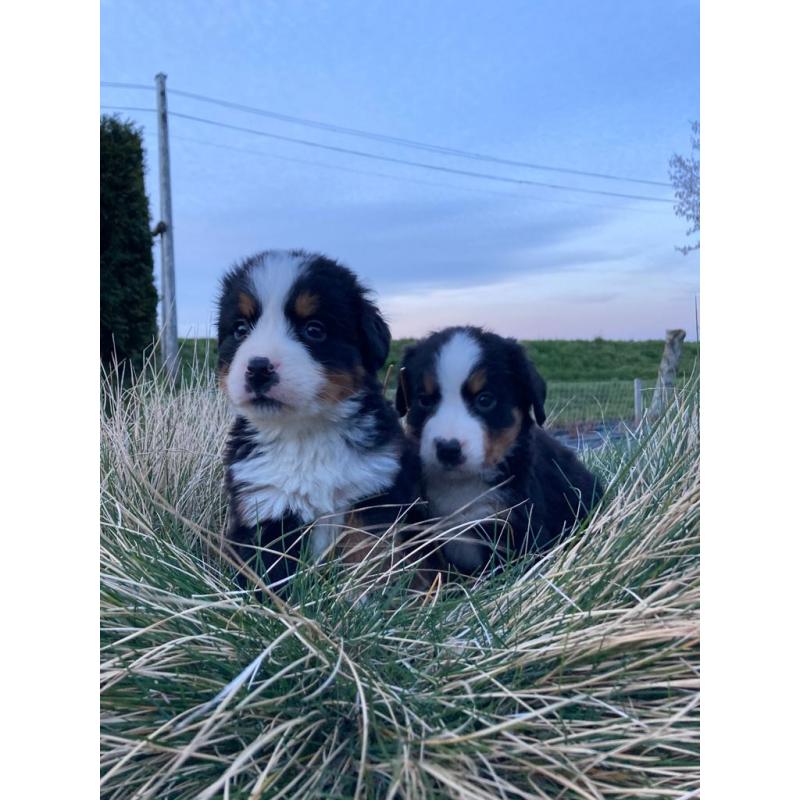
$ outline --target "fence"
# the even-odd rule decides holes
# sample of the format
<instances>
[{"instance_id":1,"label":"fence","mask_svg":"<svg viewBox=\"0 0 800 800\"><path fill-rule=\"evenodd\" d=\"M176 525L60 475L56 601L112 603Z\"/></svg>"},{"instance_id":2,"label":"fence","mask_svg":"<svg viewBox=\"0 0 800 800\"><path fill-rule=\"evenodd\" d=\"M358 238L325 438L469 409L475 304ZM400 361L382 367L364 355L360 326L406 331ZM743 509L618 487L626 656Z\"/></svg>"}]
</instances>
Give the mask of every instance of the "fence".
<instances>
[{"instance_id":1,"label":"fence","mask_svg":"<svg viewBox=\"0 0 800 800\"><path fill-rule=\"evenodd\" d=\"M613 380L589 382L549 382L547 391L548 428L571 432L579 432L608 427L620 423L637 424L650 405L656 388L655 380L645 382L640 379L633 380ZM684 381L679 381L675 387L679 389Z\"/></svg>"}]
</instances>

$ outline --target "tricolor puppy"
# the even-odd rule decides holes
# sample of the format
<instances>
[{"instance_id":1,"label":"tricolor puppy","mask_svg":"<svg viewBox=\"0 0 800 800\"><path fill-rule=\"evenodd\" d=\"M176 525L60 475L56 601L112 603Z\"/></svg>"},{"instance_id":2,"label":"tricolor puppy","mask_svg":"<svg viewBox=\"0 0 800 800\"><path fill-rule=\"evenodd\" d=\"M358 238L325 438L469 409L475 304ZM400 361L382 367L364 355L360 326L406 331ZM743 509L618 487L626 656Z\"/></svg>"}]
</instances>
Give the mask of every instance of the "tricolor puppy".
<instances>
[{"instance_id":1,"label":"tricolor puppy","mask_svg":"<svg viewBox=\"0 0 800 800\"><path fill-rule=\"evenodd\" d=\"M407 434L419 448L422 464L423 493L433 517L449 517L448 526L476 520L488 520L446 542L442 549L447 561L461 571L475 573L489 564L493 552L506 557L524 551L543 553L590 510L602 493L599 482L579 461L574 454L541 429L545 419L546 384L517 342L474 327L454 327L437 332L406 350L395 402L401 416L407 416ZM503 511L513 508L505 524L490 521Z\"/></svg>"},{"instance_id":2,"label":"tricolor puppy","mask_svg":"<svg viewBox=\"0 0 800 800\"><path fill-rule=\"evenodd\" d=\"M307 530L311 554L321 556L347 526L381 534L396 520L399 506L417 499L418 459L404 438L396 412L384 398L376 375L386 358L391 340L388 327L352 271L330 259L301 251L266 251L244 261L224 277L218 305L219 377L236 414L224 454L226 485L229 496L228 543L271 584L283 585L294 572Z\"/></svg>"}]
</instances>

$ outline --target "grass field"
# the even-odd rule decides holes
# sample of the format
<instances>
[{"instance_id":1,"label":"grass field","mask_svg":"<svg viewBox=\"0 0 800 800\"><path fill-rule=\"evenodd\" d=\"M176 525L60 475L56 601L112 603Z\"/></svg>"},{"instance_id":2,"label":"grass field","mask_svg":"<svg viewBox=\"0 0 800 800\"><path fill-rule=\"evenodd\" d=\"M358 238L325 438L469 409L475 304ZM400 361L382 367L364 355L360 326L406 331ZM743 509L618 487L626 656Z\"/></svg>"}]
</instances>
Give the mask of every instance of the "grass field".
<instances>
[{"instance_id":1,"label":"grass field","mask_svg":"<svg viewBox=\"0 0 800 800\"><path fill-rule=\"evenodd\" d=\"M550 426L564 428L596 425L605 421L632 420L634 416L633 379L639 378L643 380L645 404L649 401L656 378L664 344L657 340L635 341L593 340L556 340L524 341L523 345L548 384L547 408ZM181 340L183 370L186 377L192 374L194 364L207 362L213 365L216 355L216 341L204 339ZM386 368L381 373L382 381L389 370L387 385L390 392L395 390L397 370L394 366L400 363L404 348L414 340L405 339L392 341ZM695 342L685 342L678 370L679 381L683 382L698 371L699 345Z\"/></svg>"},{"instance_id":2,"label":"grass field","mask_svg":"<svg viewBox=\"0 0 800 800\"><path fill-rule=\"evenodd\" d=\"M559 383L621 381L631 382L637 377L646 382L655 381L664 345L663 340L624 341L599 339L587 340L550 340L522 341L523 345L539 371L548 382ZM699 354L698 342L684 342L678 373L691 374ZM407 339L392 341L388 363L399 363L404 347L414 340Z\"/></svg>"},{"instance_id":3,"label":"grass field","mask_svg":"<svg viewBox=\"0 0 800 800\"><path fill-rule=\"evenodd\" d=\"M586 456L611 487L605 501L584 527L538 565L526 558L475 584L453 584L421 598L403 589L404 572L381 576L374 561L355 571L335 562L302 570L289 599L258 602L238 588L217 550L224 514L220 455L228 416L223 401L203 369L178 392L145 375L129 389L106 386L101 444L101 776L103 797L178 800L193 798L438 798L511 799L689 798L699 796L699 446L696 390L688 387L656 426ZM435 530L439 538L453 534L445 525Z\"/></svg>"}]
</instances>

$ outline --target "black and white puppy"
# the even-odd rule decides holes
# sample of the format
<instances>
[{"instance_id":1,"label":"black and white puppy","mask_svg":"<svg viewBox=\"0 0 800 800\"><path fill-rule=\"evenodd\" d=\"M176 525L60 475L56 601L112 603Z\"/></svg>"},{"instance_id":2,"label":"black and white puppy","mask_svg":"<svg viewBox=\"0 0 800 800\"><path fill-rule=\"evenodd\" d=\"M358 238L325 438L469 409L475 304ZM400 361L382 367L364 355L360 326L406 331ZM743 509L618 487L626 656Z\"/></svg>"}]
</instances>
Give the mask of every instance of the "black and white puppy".
<instances>
[{"instance_id":1,"label":"black and white puppy","mask_svg":"<svg viewBox=\"0 0 800 800\"><path fill-rule=\"evenodd\" d=\"M583 466L574 454L539 427L545 422L546 385L518 342L474 327L453 327L435 333L405 350L395 404L401 416L406 416L407 434L419 449L422 465L423 493L433 517L448 517L453 526L473 520L490 520L509 508L506 525L482 523L447 542L442 549L447 562L463 572L474 573L486 567L495 551L507 556L528 551L541 554L556 543L563 533L585 516L603 492L597 478Z\"/></svg>"},{"instance_id":2,"label":"black and white puppy","mask_svg":"<svg viewBox=\"0 0 800 800\"><path fill-rule=\"evenodd\" d=\"M376 377L388 354L390 335L387 324L352 271L325 256L298 251L265 251L240 263L224 277L218 304L219 378L236 414L224 454L226 488L229 496L228 543L270 583L281 585L294 573L307 531L312 555L325 553L345 526L381 534L397 519L397 506L414 501L418 493L418 458L405 439L396 412L385 399Z\"/></svg>"}]
</instances>

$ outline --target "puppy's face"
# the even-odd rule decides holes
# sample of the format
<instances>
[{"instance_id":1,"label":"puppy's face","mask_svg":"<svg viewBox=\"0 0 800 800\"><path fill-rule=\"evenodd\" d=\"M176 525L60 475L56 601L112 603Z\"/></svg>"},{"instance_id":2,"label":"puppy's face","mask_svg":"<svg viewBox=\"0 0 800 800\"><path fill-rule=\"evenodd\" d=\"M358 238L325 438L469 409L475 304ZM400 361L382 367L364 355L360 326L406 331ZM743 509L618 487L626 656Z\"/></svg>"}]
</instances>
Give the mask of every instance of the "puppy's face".
<instances>
[{"instance_id":1,"label":"puppy's face","mask_svg":"<svg viewBox=\"0 0 800 800\"><path fill-rule=\"evenodd\" d=\"M407 351L404 357L402 379L398 385L397 406L400 415L406 415L409 434L419 442L421 459L426 473L457 480L467 476L491 474L512 450L521 433L529 428L532 408L540 425L544 422L545 383L535 370L518 343L475 328L451 328L432 335Z\"/></svg>"},{"instance_id":2,"label":"puppy's face","mask_svg":"<svg viewBox=\"0 0 800 800\"><path fill-rule=\"evenodd\" d=\"M374 375L387 357L390 338L388 328L352 272L328 258L299 251L268 251L246 261L224 277L218 308L219 379L236 411L256 422L291 416L303 418L329 414L359 392L367 375Z\"/></svg>"}]
</instances>

